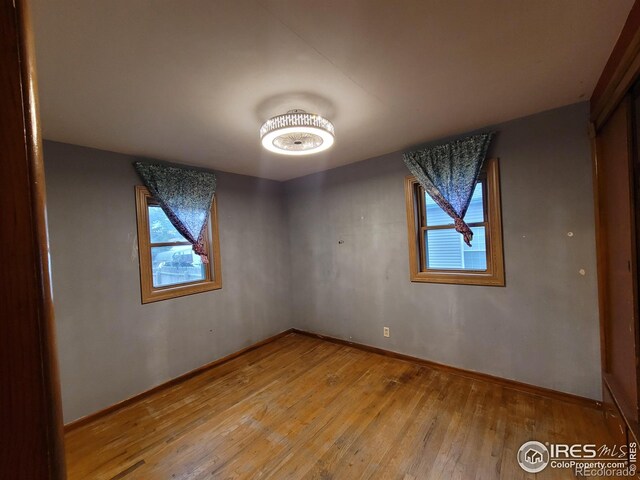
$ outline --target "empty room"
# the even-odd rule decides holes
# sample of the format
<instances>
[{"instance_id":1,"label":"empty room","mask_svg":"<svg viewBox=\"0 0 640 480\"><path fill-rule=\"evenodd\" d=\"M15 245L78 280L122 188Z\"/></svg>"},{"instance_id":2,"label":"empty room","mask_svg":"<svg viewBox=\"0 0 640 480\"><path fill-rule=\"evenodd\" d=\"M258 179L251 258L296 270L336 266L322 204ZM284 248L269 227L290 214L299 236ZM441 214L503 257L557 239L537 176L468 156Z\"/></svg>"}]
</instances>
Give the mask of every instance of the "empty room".
<instances>
[{"instance_id":1,"label":"empty room","mask_svg":"<svg viewBox=\"0 0 640 480\"><path fill-rule=\"evenodd\" d=\"M637 478L640 401L640 3L632 0L157 0L2 0L2 158L0 165L0 243L3 249L0 312L0 480L396 479L400 480Z\"/></svg>"}]
</instances>

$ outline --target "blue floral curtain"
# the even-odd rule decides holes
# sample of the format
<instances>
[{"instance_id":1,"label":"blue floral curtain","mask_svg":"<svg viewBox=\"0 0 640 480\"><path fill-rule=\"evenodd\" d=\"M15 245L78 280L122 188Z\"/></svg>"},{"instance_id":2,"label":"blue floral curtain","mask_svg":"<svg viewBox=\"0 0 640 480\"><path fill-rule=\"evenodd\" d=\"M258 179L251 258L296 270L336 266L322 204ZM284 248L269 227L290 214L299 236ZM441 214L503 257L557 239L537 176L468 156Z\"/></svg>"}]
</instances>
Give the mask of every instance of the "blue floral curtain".
<instances>
[{"instance_id":1,"label":"blue floral curtain","mask_svg":"<svg viewBox=\"0 0 640 480\"><path fill-rule=\"evenodd\" d=\"M434 201L441 208L453 219L456 231L463 235L465 243L470 246L473 234L470 228L463 220L467 210L492 137L494 133L484 133L403 154L405 164L421 185Z\"/></svg>"},{"instance_id":2,"label":"blue floral curtain","mask_svg":"<svg viewBox=\"0 0 640 480\"><path fill-rule=\"evenodd\" d=\"M181 235L192 244L194 252L200 255L204 263L208 263L208 254L204 242L208 219L216 188L216 175L210 172L190 168L143 162L134 162L134 166L138 174L171 222Z\"/></svg>"}]
</instances>

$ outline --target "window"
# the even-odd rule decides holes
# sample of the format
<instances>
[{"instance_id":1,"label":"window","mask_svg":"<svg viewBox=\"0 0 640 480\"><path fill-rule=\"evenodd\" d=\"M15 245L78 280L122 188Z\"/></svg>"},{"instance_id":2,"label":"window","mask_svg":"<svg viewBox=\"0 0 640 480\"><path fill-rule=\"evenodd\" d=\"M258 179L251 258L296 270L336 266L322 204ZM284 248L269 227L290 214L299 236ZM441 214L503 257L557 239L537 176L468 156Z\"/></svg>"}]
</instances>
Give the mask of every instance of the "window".
<instances>
[{"instance_id":1,"label":"window","mask_svg":"<svg viewBox=\"0 0 640 480\"><path fill-rule=\"evenodd\" d=\"M474 191L470 204L464 219L474 233L471 247L465 244L462 235L455 231L453 221L428 195L413 176L407 176L405 183L406 205L409 239L410 281L421 282L505 286L503 259L498 160L492 159L486 162Z\"/></svg>"},{"instance_id":2,"label":"window","mask_svg":"<svg viewBox=\"0 0 640 480\"><path fill-rule=\"evenodd\" d=\"M203 263L199 255L193 252L191 244L175 229L157 202L144 186L136 186L137 221L142 303L147 303L221 288L221 274L215 197L212 205L205 242L209 255L209 264Z\"/></svg>"}]
</instances>

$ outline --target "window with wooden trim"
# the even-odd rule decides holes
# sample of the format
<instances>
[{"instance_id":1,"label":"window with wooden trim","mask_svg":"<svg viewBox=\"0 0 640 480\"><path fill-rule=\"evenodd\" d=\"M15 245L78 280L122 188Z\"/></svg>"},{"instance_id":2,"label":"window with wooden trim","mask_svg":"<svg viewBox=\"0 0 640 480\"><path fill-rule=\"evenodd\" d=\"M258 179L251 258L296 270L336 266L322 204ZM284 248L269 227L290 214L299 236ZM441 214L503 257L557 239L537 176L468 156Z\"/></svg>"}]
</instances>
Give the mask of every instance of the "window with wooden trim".
<instances>
[{"instance_id":1,"label":"window with wooden trim","mask_svg":"<svg viewBox=\"0 0 640 480\"><path fill-rule=\"evenodd\" d=\"M222 287L216 204L215 196L212 205L205 240L209 263L203 263L199 255L194 252L190 243L175 229L158 203L145 186L136 186L136 200L138 241L142 304L218 289Z\"/></svg>"},{"instance_id":2,"label":"window with wooden trim","mask_svg":"<svg viewBox=\"0 0 640 480\"><path fill-rule=\"evenodd\" d=\"M464 219L474 233L471 248L464 243L463 236L455 230L453 221L429 196L412 175L405 178L405 189L409 244L410 276L411 281L419 282L500 286L505 286L498 159L486 161L474 191L471 202Z\"/></svg>"}]
</instances>

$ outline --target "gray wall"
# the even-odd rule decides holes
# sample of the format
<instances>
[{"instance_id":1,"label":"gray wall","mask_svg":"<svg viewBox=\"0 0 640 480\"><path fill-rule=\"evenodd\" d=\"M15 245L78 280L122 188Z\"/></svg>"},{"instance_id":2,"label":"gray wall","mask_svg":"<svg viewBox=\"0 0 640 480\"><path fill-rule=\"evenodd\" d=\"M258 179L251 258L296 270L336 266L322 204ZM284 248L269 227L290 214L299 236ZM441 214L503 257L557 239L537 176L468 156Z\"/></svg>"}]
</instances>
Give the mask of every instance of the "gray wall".
<instances>
[{"instance_id":1,"label":"gray wall","mask_svg":"<svg viewBox=\"0 0 640 480\"><path fill-rule=\"evenodd\" d=\"M286 216L282 185L277 182L224 173L218 175L218 206L223 286L220 290L144 305L140 301L134 186L140 183L131 165L134 157L58 143L45 142L44 151L46 170L53 281L65 422L70 421L103 408L286 329L291 326L288 303L290 278Z\"/></svg>"},{"instance_id":2,"label":"gray wall","mask_svg":"<svg viewBox=\"0 0 640 480\"><path fill-rule=\"evenodd\" d=\"M290 327L295 327L380 347L446 364L598 399L601 395L590 155L587 133L588 104L582 103L499 125L490 155L500 157L506 280L506 288L410 283L403 181L407 173L399 152L283 183L230 174L219 173L218 206L224 289L146 305L140 303L134 188L139 182L131 165L134 157L58 143L44 142L54 291L65 418L67 422L117 402ZM390 326L391 338L383 338L382 326Z\"/></svg>"},{"instance_id":3,"label":"gray wall","mask_svg":"<svg viewBox=\"0 0 640 480\"><path fill-rule=\"evenodd\" d=\"M291 252L292 317L296 327L371 345L455 366L597 399L601 397L592 184L588 135L588 105L582 103L495 126L498 133L489 154L500 158L505 263L507 287L492 287L410 283L403 181L408 172L399 152L287 182ZM383 338L383 326L390 326L391 338Z\"/></svg>"}]
</instances>

